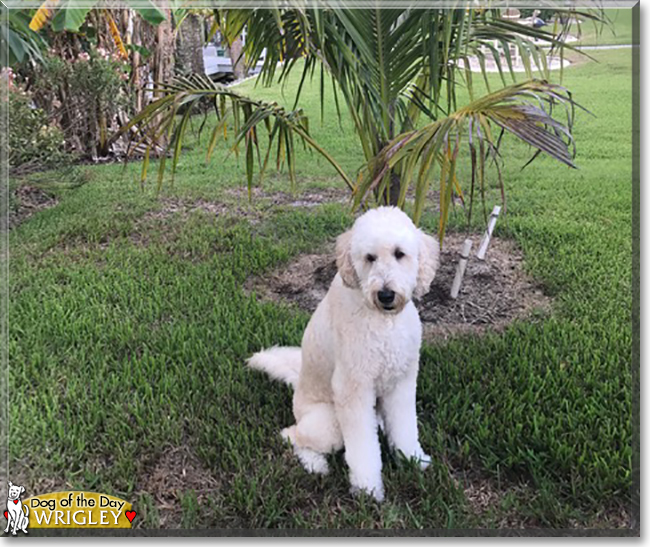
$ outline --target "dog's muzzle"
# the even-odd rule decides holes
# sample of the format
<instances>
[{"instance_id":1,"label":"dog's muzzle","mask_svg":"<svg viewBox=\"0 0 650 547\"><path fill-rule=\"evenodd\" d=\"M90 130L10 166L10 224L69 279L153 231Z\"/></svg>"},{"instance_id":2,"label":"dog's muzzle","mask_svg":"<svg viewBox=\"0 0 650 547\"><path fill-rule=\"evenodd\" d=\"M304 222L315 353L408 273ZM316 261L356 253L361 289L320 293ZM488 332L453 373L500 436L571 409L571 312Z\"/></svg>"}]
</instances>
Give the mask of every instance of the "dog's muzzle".
<instances>
[{"instance_id":1,"label":"dog's muzzle","mask_svg":"<svg viewBox=\"0 0 650 547\"><path fill-rule=\"evenodd\" d=\"M392 309L395 299L395 292L391 290L383 289L385 290L378 291L377 296L378 300L385 309Z\"/></svg>"},{"instance_id":2,"label":"dog's muzzle","mask_svg":"<svg viewBox=\"0 0 650 547\"><path fill-rule=\"evenodd\" d=\"M387 288L383 288L375 293L375 304L382 312L391 313L397 313L401 311L406 303L404 298L394 291Z\"/></svg>"}]
</instances>

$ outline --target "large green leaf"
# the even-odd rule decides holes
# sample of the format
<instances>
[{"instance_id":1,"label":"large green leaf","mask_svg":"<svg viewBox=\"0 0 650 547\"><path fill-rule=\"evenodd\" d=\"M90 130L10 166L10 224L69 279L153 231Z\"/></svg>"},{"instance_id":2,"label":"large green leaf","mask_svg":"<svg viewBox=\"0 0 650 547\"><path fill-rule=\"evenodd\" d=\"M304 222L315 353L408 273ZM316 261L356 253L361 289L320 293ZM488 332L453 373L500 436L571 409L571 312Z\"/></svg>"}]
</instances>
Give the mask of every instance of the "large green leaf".
<instances>
[{"instance_id":1,"label":"large green leaf","mask_svg":"<svg viewBox=\"0 0 650 547\"><path fill-rule=\"evenodd\" d=\"M89 3L81 0L67 0L58 7L51 23L52 30L56 32L69 31L74 32L78 32L85 20L92 7L88 7Z\"/></svg>"},{"instance_id":2,"label":"large green leaf","mask_svg":"<svg viewBox=\"0 0 650 547\"><path fill-rule=\"evenodd\" d=\"M41 51L46 47L46 43L40 35L29 28L30 16L22 11L14 9L9 10L3 4L0 8L0 55L3 65L6 61L10 67L28 59L34 62L42 61L42 56Z\"/></svg>"},{"instance_id":3,"label":"large green leaf","mask_svg":"<svg viewBox=\"0 0 650 547\"><path fill-rule=\"evenodd\" d=\"M8 48L9 65L12 65L16 63L21 63L24 59L26 55L26 44L16 32L12 28L7 28L5 32L3 32L2 40L0 43L0 52L5 59L5 47ZM5 35L6 37L6 43L5 40Z\"/></svg>"},{"instance_id":4,"label":"large green leaf","mask_svg":"<svg viewBox=\"0 0 650 547\"><path fill-rule=\"evenodd\" d=\"M153 25L157 25L166 20L165 13L160 9L150 0L128 0L128 5L133 9L146 21Z\"/></svg>"},{"instance_id":5,"label":"large green leaf","mask_svg":"<svg viewBox=\"0 0 650 547\"><path fill-rule=\"evenodd\" d=\"M52 20L51 25L52 30L56 32L67 31L78 32L86 19L87 15L97 3L92 1L74 0L66 0L56 8L56 12ZM148 22L156 26L166 19L165 13L160 9L150 0L128 0L128 4Z\"/></svg>"}]
</instances>

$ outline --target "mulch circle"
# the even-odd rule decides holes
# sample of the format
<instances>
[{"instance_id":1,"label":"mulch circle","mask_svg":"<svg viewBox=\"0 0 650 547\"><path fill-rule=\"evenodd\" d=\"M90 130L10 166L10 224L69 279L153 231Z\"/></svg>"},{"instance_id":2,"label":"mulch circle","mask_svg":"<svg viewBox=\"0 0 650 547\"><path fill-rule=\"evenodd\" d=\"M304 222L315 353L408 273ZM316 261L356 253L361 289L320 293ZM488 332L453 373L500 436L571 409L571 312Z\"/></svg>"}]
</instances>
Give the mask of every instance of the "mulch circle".
<instances>
[{"instance_id":1,"label":"mulch circle","mask_svg":"<svg viewBox=\"0 0 650 547\"><path fill-rule=\"evenodd\" d=\"M416 303L423 325L424 338L430 341L441 341L460 334L482 334L490 330L500 331L516 319L529 319L537 313L547 314L550 309L551 299L544 294L540 286L525 273L522 254L518 247L511 241L493 237L484 262L474 256L482 238L482 234L447 234L440 255L440 265L429 292ZM308 312L313 312L318 304L324 297L336 273L333 244L331 242L321 253L300 255L294 261L271 273L247 280L245 288L265 299L293 304ZM463 242L468 236L474 241L473 251L468 262L460 293L455 300L449 296Z\"/></svg>"}]
</instances>

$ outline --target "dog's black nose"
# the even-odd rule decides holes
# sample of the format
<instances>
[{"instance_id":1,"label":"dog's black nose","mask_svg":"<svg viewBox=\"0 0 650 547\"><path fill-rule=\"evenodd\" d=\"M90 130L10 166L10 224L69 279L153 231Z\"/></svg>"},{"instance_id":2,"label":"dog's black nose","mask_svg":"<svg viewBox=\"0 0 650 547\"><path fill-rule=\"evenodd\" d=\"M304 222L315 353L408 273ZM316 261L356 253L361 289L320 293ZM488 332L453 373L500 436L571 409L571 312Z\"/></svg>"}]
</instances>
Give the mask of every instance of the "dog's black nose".
<instances>
[{"instance_id":1,"label":"dog's black nose","mask_svg":"<svg viewBox=\"0 0 650 547\"><path fill-rule=\"evenodd\" d=\"M390 305L388 304L394 303L393 302L395 298L395 292L390 290L382 290L378 292L378 298L381 303L385 305Z\"/></svg>"}]
</instances>

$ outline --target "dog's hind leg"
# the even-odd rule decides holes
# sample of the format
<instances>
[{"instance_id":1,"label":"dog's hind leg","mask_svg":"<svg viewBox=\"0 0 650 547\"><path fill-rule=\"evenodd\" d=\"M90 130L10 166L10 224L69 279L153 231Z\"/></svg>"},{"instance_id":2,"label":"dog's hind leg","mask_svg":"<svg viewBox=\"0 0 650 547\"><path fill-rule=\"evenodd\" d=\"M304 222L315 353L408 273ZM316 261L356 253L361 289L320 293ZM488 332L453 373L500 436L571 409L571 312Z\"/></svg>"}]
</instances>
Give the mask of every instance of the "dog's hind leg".
<instances>
[{"instance_id":1,"label":"dog's hind leg","mask_svg":"<svg viewBox=\"0 0 650 547\"><path fill-rule=\"evenodd\" d=\"M317 452L325 454L334 452L343 448L343 437L336 416L334 405L326 403L318 403L310 405L304 409L300 418L296 426L296 441L299 446L312 449Z\"/></svg>"},{"instance_id":2,"label":"dog's hind leg","mask_svg":"<svg viewBox=\"0 0 650 547\"><path fill-rule=\"evenodd\" d=\"M324 454L315 451L311 449L299 446L296 441L296 425L283 429L281 435L284 439L290 441L293 447L294 452L307 472L325 475L329 473L329 467Z\"/></svg>"},{"instance_id":3,"label":"dog's hind leg","mask_svg":"<svg viewBox=\"0 0 650 547\"><path fill-rule=\"evenodd\" d=\"M336 417L333 405L325 403L318 403L310 405L304 409L297 424L283 431L283 437L291 440L296 454L307 471L327 475L328 467L325 455L343 448L343 438Z\"/></svg>"}]
</instances>

